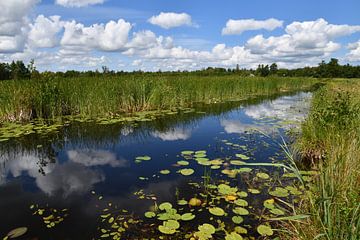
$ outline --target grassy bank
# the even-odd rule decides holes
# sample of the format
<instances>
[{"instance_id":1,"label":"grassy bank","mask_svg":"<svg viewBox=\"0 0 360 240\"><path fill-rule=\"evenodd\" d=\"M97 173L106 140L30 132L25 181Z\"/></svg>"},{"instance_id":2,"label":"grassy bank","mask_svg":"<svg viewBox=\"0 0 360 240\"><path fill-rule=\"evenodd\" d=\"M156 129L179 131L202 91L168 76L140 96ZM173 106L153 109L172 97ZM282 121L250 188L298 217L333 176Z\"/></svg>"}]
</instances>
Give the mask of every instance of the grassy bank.
<instances>
[{"instance_id":1,"label":"grassy bank","mask_svg":"<svg viewBox=\"0 0 360 240\"><path fill-rule=\"evenodd\" d=\"M237 100L260 95L269 95L285 91L293 91L308 88L318 80L306 78L245 78L234 75L224 76L204 76L200 77L188 76L169 76L158 74L140 76L140 75L99 78L95 77L85 78L86 77L68 79L44 77L42 79L22 80L0 81L0 121L24 121L36 118L51 118L68 115L99 116L109 116L124 113L160 109L169 109L173 107L189 107L196 102L211 102L231 100Z\"/></svg>"},{"instance_id":2,"label":"grassy bank","mask_svg":"<svg viewBox=\"0 0 360 240\"><path fill-rule=\"evenodd\" d=\"M296 239L325 239L338 240L342 239L351 240L360 239L360 80L334 80L318 90L314 97L309 117L302 127L302 135L297 146L305 159L319 170L320 175L317 177L311 193L300 207L301 212L310 212L312 216L304 223L293 225Z\"/></svg>"}]
</instances>

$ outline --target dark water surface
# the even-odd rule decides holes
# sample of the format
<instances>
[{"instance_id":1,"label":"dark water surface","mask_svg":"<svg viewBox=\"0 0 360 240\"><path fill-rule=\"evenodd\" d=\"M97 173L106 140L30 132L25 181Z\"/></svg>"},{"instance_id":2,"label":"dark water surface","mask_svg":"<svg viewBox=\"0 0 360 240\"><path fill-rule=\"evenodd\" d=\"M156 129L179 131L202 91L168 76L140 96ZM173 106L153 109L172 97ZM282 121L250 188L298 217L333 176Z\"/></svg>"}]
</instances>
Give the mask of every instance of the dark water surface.
<instances>
[{"instance_id":1,"label":"dark water surface","mask_svg":"<svg viewBox=\"0 0 360 240\"><path fill-rule=\"evenodd\" d=\"M28 233L20 239L97 239L102 224L101 219L102 210L108 206L127 210L126 215L143 218L144 214L154 202L151 197L158 203L166 201L176 203L177 198L189 199L197 193L188 188L188 181L201 182L205 167L190 159L190 166L181 167L175 165L178 160L185 160L180 151L189 150L196 151L205 149L208 159L226 158L240 152L250 157L249 162L270 162L284 157L277 143L287 130L297 125L305 117L308 110L311 93L302 92L289 96L278 96L271 99L255 99L247 101L198 106L194 112L178 115L166 116L151 122L127 124L97 125L93 123L84 123L74 122L64 127L58 132L45 135L31 135L0 143L0 237L4 237L11 229L24 226L29 228ZM51 209L56 209L55 215L64 218L62 222L51 228L44 223L43 217L50 214ZM196 171L192 176L182 176L177 171L183 168L191 168ZM211 175L214 180L225 178L221 170L212 170ZM136 156L151 156L151 161L135 162ZM45 210L44 216L32 215L38 208ZM248 201L256 201L261 195L249 196ZM170 170L170 174L164 175L158 172L164 169ZM264 133L272 136L267 138Z\"/></svg>"}]
</instances>

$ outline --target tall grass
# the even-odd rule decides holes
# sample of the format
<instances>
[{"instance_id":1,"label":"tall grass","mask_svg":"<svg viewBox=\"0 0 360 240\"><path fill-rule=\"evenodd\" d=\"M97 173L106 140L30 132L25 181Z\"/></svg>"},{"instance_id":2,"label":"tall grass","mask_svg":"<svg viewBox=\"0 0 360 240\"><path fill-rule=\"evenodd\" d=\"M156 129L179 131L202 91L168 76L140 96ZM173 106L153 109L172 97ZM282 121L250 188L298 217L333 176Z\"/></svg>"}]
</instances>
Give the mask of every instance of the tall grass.
<instances>
[{"instance_id":1,"label":"tall grass","mask_svg":"<svg viewBox=\"0 0 360 240\"><path fill-rule=\"evenodd\" d=\"M356 240L360 239L360 84L359 80L343 80L341 81L333 81L325 86L315 94L310 115L302 127L302 136L298 144L298 148L302 152L304 157L311 160L320 173L311 192L300 209L304 212L310 212L312 216L305 224L297 224L293 225L297 234L296 239L303 239Z\"/></svg>"},{"instance_id":2,"label":"tall grass","mask_svg":"<svg viewBox=\"0 0 360 240\"><path fill-rule=\"evenodd\" d=\"M294 79L280 78L245 78L237 76L207 76L197 77L189 75L180 76L158 75L130 75L113 77L109 76L101 78L92 77L88 78L83 77L67 79L44 77L40 79L12 81L0 81L0 121L8 121L27 120L38 117L47 118L52 118L65 115L106 116L123 113L160 109L169 109L173 107L188 107L197 102L210 102L230 100L238 100L259 95L270 95L278 92L300 90L311 86L318 80L299 78Z\"/></svg>"}]
</instances>

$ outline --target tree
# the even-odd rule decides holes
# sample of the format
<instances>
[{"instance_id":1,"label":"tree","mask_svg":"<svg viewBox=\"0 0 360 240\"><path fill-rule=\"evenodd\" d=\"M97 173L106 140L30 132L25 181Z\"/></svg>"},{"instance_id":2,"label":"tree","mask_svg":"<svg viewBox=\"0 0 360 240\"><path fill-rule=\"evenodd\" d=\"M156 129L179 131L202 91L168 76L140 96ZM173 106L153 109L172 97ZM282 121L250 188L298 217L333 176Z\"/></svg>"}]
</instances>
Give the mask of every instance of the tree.
<instances>
[{"instance_id":1,"label":"tree","mask_svg":"<svg viewBox=\"0 0 360 240\"><path fill-rule=\"evenodd\" d=\"M270 75L275 75L277 73L278 69L278 67L276 63L272 63L270 66Z\"/></svg>"}]
</instances>

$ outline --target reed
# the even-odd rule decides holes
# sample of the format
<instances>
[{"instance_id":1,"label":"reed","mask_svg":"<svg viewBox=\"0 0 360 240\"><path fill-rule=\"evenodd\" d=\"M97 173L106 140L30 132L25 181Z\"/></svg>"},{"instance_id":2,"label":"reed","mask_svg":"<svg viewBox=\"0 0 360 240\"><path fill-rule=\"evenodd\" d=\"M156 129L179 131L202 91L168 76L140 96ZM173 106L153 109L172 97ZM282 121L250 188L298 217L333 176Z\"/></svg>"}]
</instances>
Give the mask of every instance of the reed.
<instances>
[{"instance_id":1,"label":"reed","mask_svg":"<svg viewBox=\"0 0 360 240\"><path fill-rule=\"evenodd\" d=\"M296 147L302 154L304 158L312 162L313 167L317 168L320 174L310 192L303 203L299 206L299 210L304 213L310 213L311 217L301 224L297 223L291 225L296 233L293 239L322 239L335 240L344 239L351 240L360 239L360 110L360 80L333 80L315 94L309 117L302 126L302 135L298 142Z\"/></svg>"},{"instance_id":2,"label":"reed","mask_svg":"<svg viewBox=\"0 0 360 240\"><path fill-rule=\"evenodd\" d=\"M308 89L319 80L308 78L246 78L235 75L217 76L168 75L154 74L95 77L64 78L54 77L44 74L40 79L22 80L0 81L0 121L26 121L35 118L52 118L69 115L81 115L89 117L100 116L109 116L118 114L161 109L169 109L175 107L190 107L197 102L204 102L208 103L221 101L238 100L261 95L265 96L281 92Z\"/></svg>"}]
</instances>

